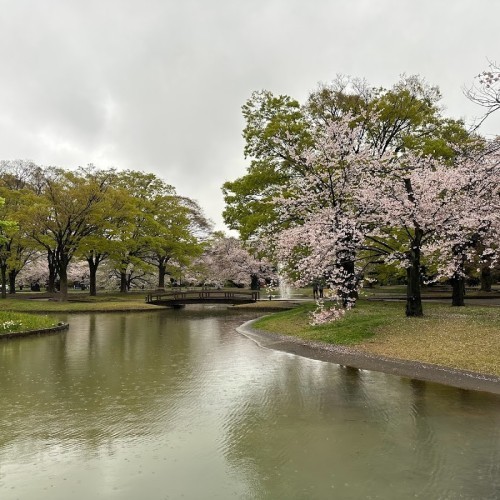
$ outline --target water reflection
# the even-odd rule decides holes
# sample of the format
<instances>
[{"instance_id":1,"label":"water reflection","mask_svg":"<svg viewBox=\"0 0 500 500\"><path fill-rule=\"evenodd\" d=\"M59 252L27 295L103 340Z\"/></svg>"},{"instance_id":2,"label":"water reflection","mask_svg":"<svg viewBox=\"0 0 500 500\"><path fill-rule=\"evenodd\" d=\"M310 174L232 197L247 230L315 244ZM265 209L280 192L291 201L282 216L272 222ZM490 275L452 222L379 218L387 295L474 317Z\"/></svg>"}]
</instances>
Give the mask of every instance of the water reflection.
<instances>
[{"instance_id":1,"label":"water reflection","mask_svg":"<svg viewBox=\"0 0 500 500\"><path fill-rule=\"evenodd\" d=\"M70 317L70 331L48 337L22 339L0 343L2 402L0 409L0 498L140 498L288 498L446 498L495 498L500 488L500 397L328 364L261 348L233 330L249 317L222 309L201 309L120 315L82 315Z\"/></svg>"}]
</instances>

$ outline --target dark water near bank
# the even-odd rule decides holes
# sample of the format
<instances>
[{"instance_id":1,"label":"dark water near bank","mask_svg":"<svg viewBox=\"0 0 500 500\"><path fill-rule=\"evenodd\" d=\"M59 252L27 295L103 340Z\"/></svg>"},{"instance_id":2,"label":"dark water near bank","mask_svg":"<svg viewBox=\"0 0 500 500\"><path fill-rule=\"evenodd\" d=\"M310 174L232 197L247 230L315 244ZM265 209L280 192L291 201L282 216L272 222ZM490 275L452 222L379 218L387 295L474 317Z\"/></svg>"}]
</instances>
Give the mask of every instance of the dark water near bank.
<instances>
[{"instance_id":1,"label":"dark water near bank","mask_svg":"<svg viewBox=\"0 0 500 500\"><path fill-rule=\"evenodd\" d=\"M0 499L62 499L275 499L500 499L500 396L477 393L371 372L351 370L258 347L254 342L235 332L234 328L251 317L214 308L162 312L69 316L70 328L66 333L0 342Z\"/></svg>"}]
</instances>

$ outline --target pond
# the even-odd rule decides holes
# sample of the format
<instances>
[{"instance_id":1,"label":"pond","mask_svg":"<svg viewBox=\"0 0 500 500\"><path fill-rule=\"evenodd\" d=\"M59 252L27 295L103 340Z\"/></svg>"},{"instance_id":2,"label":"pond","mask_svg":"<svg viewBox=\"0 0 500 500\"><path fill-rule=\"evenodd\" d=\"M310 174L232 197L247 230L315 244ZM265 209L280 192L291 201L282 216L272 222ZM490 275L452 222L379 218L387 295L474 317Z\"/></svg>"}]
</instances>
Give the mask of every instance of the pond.
<instances>
[{"instance_id":1,"label":"pond","mask_svg":"<svg viewBox=\"0 0 500 500\"><path fill-rule=\"evenodd\" d=\"M247 313L204 306L183 309L123 314L69 315L70 330L60 334L0 342L0 499L83 499L377 499L429 498L498 499L500 490L500 396L451 388L368 371L359 371L263 348L234 330L252 316Z\"/></svg>"}]
</instances>

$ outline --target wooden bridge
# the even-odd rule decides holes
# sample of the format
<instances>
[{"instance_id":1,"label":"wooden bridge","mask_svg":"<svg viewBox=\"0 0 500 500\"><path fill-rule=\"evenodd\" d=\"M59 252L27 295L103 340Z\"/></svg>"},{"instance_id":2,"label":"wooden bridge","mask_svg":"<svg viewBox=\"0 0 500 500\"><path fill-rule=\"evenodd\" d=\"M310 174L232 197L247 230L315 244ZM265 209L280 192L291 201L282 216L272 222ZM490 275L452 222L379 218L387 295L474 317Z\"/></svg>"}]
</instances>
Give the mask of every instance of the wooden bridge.
<instances>
[{"instance_id":1,"label":"wooden bridge","mask_svg":"<svg viewBox=\"0 0 500 500\"><path fill-rule=\"evenodd\" d=\"M259 298L259 292L252 290L234 289L236 290L201 290L185 291L163 292L147 294L146 301L149 304L161 306L180 307L189 304L240 304L256 302Z\"/></svg>"}]
</instances>

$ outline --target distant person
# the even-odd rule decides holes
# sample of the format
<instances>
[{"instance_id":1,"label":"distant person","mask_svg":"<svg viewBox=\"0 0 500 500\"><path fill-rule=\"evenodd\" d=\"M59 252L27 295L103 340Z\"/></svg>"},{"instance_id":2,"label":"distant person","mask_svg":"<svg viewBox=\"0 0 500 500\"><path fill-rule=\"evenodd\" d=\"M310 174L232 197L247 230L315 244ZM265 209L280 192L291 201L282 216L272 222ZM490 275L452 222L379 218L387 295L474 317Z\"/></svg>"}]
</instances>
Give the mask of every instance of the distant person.
<instances>
[{"instance_id":1,"label":"distant person","mask_svg":"<svg viewBox=\"0 0 500 500\"><path fill-rule=\"evenodd\" d=\"M317 281L314 281L313 284L313 298L316 299L318 298L319 293L319 289Z\"/></svg>"}]
</instances>

